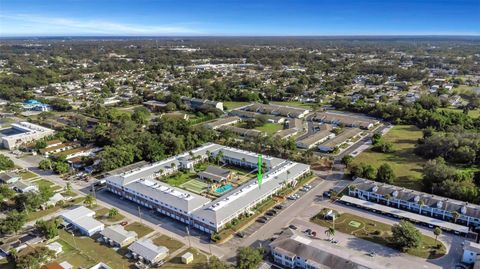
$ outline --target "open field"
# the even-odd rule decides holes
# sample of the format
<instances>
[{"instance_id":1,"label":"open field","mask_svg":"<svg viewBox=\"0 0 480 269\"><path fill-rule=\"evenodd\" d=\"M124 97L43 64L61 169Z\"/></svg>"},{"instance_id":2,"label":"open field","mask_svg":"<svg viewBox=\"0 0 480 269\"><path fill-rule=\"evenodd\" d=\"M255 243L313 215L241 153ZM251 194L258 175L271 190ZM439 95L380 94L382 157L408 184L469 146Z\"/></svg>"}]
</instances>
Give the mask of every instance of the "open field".
<instances>
[{"instance_id":1,"label":"open field","mask_svg":"<svg viewBox=\"0 0 480 269\"><path fill-rule=\"evenodd\" d=\"M418 190L421 188L419 181L421 177L422 165L425 163L424 159L416 155L413 151L417 140L423 136L422 131L413 125L397 125L384 136L383 139L393 144L394 152L390 153L383 153L375 152L370 149L364 151L359 156L355 158L354 163L362 163L369 164L377 168L384 163L388 163L392 168L396 174L397 178L394 184L405 187Z\"/></svg>"},{"instance_id":2,"label":"open field","mask_svg":"<svg viewBox=\"0 0 480 269\"><path fill-rule=\"evenodd\" d=\"M391 241L392 232L391 231L392 226L384 223L379 222L348 213L342 213L335 219L334 229L340 232L353 235L362 239L366 240L393 248L395 248ZM422 235L422 244L417 248L407 250L408 254L424 258L431 259L438 258L446 254L446 249L444 245L433 238L428 236ZM328 209L323 209L320 213L313 217L310 221L325 227L333 227L333 221L324 219L324 215Z\"/></svg>"},{"instance_id":3,"label":"open field","mask_svg":"<svg viewBox=\"0 0 480 269\"><path fill-rule=\"evenodd\" d=\"M110 223L113 222L118 222L124 219L125 218L122 214L118 213L116 216L110 217L109 216L110 209L106 208L101 208L95 211L95 218L101 221L106 221Z\"/></svg>"},{"instance_id":4,"label":"open field","mask_svg":"<svg viewBox=\"0 0 480 269\"><path fill-rule=\"evenodd\" d=\"M252 102L240 102L230 101L226 101L228 102L224 102L224 108L227 108L225 109L230 110L247 105L251 103Z\"/></svg>"},{"instance_id":5,"label":"open field","mask_svg":"<svg viewBox=\"0 0 480 269\"><path fill-rule=\"evenodd\" d=\"M153 239L153 243L158 246L163 246L169 249L169 252L170 254L181 248L184 244L180 242L165 235L161 235Z\"/></svg>"},{"instance_id":6,"label":"open field","mask_svg":"<svg viewBox=\"0 0 480 269\"><path fill-rule=\"evenodd\" d=\"M206 192L208 189L208 184L202 181L195 179L188 181L180 186L182 188L195 193L200 194Z\"/></svg>"},{"instance_id":7,"label":"open field","mask_svg":"<svg viewBox=\"0 0 480 269\"><path fill-rule=\"evenodd\" d=\"M129 268L133 265L129 260L118 253L112 248L106 246L96 242L91 237L73 236L65 231L60 229L60 243L63 245L69 245L67 251L60 255L59 261L67 260L69 262L73 265L79 267L89 267L98 262L103 262L114 268Z\"/></svg>"},{"instance_id":8,"label":"open field","mask_svg":"<svg viewBox=\"0 0 480 269\"><path fill-rule=\"evenodd\" d=\"M451 107L447 108L438 108L438 110L443 111L448 111L452 112L463 113L463 109L462 109ZM470 117L474 118L478 118L480 115L480 109L476 109L474 110L470 110L468 114Z\"/></svg>"},{"instance_id":9,"label":"open field","mask_svg":"<svg viewBox=\"0 0 480 269\"><path fill-rule=\"evenodd\" d=\"M65 202L64 206L55 206L48 208L44 210L40 210L33 212L28 212L27 217L27 221L37 220L38 219L48 215L56 212L60 210L80 203L84 201L84 197L79 197L67 202Z\"/></svg>"},{"instance_id":10,"label":"open field","mask_svg":"<svg viewBox=\"0 0 480 269\"><path fill-rule=\"evenodd\" d=\"M133 231L137 233L138 237L139 238L140 238L152 232L154 230L146 226L141 223L137 222L133 222L125 226L125 230L129 231Z\"/></svg>"},{"instance_id":11,"label":"open field","mask_svg":"<svg viewBox=\"0 0 480 269\"><path fill-rule=\"evenodd\" d=\"M187 182L193 179L195 179L197 178L196 174L191 172L187 172L179 171L179 172L161 179L163 181L173 186L178 187Z\"/></svg>"},{"instance_id":12,"label":"open field","mask_svg":"<svg viewBox=\"0 0 480 269\"><path fill-rule=\"evenodd\" d=\"M19 173L19 174L23 180L28 180L36 177L39 175L36 175L36 174L29 171L23 171Z\"/></svg>"},{"instance_id":13,"label":"open field","mask_svg":"<svg viewBox=\"0 0 480 269\"><path fill-rule=\"evenodd\" d=\"M207 256L198 250L191 248L189 248L189 249L181 253L177 256L172 259L168 262L163 265L162 264L162 268L169 269L174 269L178 268L187 269L194 269L207 268L206 263L207 265ZM193 261L189 264L183 264L181 260L181 256L185 254L187 252L188 252L192 253L194 257Z\"/></svg>"},{"instance_id":14,"label":"open field","mask_svg":"<svg viewBox=\"0 0 480 269\"><path fill-rule=\"evenodd\" d=\"M260 131L265 132L269 135L271 135L280 130L284 128L283 127L281 124L273 123L267 123L262 126L254 128Z\"/></svg>"}]
</instances>

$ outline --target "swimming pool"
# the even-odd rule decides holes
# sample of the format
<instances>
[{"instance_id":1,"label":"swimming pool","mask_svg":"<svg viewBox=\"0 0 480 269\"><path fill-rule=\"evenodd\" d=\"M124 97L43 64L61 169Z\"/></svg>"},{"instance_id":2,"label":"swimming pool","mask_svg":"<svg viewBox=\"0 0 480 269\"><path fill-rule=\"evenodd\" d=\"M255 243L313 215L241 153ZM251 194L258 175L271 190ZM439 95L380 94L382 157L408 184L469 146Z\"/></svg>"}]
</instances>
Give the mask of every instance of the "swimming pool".
<instances>
[{"instance_id":1,"label":"swimming pool","mask_svg":"<svg viewBox=\"0 0 480 269\"><path fill-rule=\"evenodd\" d=\"M222 193L230 190L234 187L233 186L232 184L227 184L223 186L216 189L215 192L218 193Z\"/></svg>"}]
</instances>

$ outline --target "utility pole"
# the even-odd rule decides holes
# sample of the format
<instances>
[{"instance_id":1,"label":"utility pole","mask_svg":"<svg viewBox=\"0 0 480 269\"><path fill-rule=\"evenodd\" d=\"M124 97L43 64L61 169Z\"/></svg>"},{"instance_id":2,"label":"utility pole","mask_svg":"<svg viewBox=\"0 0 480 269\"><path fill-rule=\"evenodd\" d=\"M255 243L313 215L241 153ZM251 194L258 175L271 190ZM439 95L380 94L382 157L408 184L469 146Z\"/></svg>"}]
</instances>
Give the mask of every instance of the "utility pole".
<instances>
[{"instance_id":1,"label":"utility pole","mask_svg":"<svg viewBox=\"0 0 480 269\"><path fill-rule=\"evenodd\" d=\"M143 224L143 219L142 221L140 206L137 206L138 212L138 213L140 220L141 224Z\"/></svg>"},{"instance_id":2,"label":"utility pole","mask_svg":"<svg viewBox=\"0 0 480 269\"><path fill-rule=\"evenodd\" d=\"M189 248L191 248L190 234L188 226L184 227L186 228L188 243L189 241Z\"/></svg>"}]
</instances>

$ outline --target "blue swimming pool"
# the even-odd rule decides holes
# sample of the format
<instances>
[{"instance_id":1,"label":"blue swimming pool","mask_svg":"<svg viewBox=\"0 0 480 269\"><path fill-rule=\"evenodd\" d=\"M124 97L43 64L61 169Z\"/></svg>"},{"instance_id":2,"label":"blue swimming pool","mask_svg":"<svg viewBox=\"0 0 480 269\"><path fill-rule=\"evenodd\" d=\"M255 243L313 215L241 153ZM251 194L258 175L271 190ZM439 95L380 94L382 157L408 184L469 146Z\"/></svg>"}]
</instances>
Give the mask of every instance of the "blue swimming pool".
<instances>
[{"instance_id":1,"label":"blue swimming pool","mask_svg":"<svg viewBox=\"0 0 480 269\"><path fill-rule=\"evenodd\" d=\"M223 186L216 189L215 192L218 193L222 193L230 190L234 187L233 186L232 184L227 184Z\"/></svg>"}]
</instances>

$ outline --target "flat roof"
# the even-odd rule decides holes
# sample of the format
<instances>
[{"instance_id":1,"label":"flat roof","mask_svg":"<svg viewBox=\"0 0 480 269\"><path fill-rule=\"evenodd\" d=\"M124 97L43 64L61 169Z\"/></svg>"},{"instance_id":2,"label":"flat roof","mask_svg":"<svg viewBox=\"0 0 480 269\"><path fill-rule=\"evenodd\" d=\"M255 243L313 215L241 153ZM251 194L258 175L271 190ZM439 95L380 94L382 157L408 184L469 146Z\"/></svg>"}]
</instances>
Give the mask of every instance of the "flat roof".
<instances>
[{"instance_id":1,"label":"flat roof","mask_svg":"<svg viewBox=\"0 0 480 269\"><path fill-rule=\"evenodd\" d=\"M339 200L349 203L361 206L365 208L376 210L386 213L394 215L412 220L429 224L440 227L444 229L456 231L464 233L468 233L469 229L468 227L441 220L413 213L399 209L382 205L368 201L363 200L349 196L345 195Z\"/></svg>"}]
</instances>

